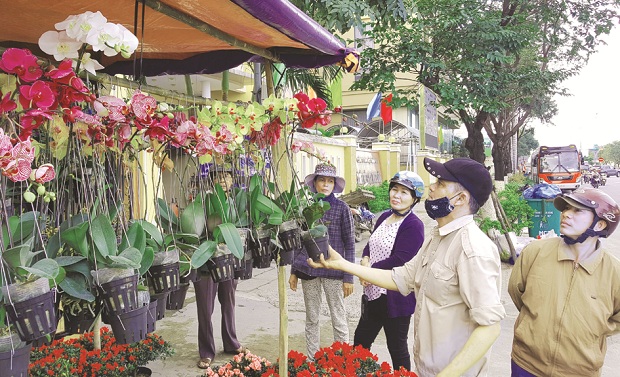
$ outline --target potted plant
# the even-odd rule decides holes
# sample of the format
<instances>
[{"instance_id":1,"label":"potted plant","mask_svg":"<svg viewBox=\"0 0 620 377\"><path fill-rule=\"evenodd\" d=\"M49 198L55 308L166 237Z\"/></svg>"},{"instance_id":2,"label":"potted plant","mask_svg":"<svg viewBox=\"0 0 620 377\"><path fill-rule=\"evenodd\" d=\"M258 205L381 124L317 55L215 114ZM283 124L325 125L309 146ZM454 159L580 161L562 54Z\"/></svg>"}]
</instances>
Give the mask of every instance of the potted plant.
<instances>
[{"instance_id":1,"label":"potted plant","mask_svg":"<svg viewBox=\"0 0 620 377\"><path fill-rule=\"evenodd\" d=\"M327 226L321 223L320 221L326 211L331 208L330 204L326 201L320 200L324 195L320 193L314 195L312 203L302 210L303 215L307 224L308 230L302 233L302 241L309 257L318 262L320 254L323 254L325 258L329 258L328 251L329 239Z\"/></svg>"},{"instance_id":2,"label":"potted plant","mask_svg":"<svg viewBox=\"0 0 620 377\"><path fill-rule=\"evenodd\" d=\"M50 291L50 286L54 286L63 280L65 276L65 270L53 259L48 257L44 252L38 229L43 229L46 219L38 212L32 211L24 213L19 216L10 216L2 228L3 236L0 282L2 289L0 293L0 300L5 302L4 310L8 313L8 317L19 334L20 338L25 341L32 341L56 331L56 306L54 300L54 292Z\"/></svg>"},{"instance_id":3,"label":"potted plant","mask_svg":"<svg viewBox=\"0 0 620 377\"><path fill-rule=\"evenodd\" d=\"M308 204L307 199L308 195L306 186L299 190L297 188L296 182L293 180L288 191L282 192L276 200L278 207L282 210L283 214L282 218L283 222L278 226L277 243L279 250L280 265L287 265L292 263L294 251L301 248L301 230L298 223L303 219L303 210Z\"/></svg>"},{"instance_id":4,"label":"potted plant","mask_svg":"<svg viewBox=\"0 0 620 377\"><path fill-rule=\"evenodd\" d=\"M251 242L254 261L254 266L258 268L268 268L272 257L271 239L272 234L271 229L275 226L279 226L283 220L283 213L276 203L267 196L263 194L262 178L258 175L254 175L250 180L250 217L252 222L253 230L251 234ZM276 188L272 185L268 185L269 191L273 192Z\"/></svg>"}]
</instances>

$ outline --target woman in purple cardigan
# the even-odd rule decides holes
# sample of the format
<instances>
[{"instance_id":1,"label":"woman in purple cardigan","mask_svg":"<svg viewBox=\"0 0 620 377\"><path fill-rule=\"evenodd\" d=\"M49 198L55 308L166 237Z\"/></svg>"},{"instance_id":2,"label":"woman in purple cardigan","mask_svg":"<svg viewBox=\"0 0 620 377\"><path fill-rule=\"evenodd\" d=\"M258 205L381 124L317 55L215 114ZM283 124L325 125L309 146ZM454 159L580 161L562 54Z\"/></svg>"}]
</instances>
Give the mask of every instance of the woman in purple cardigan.
<instances>
[{"instance_id":1,"label":"woman in purple cardigan","mask_svg":"<svg viewBox=\"0 0 620 377\"><path fill-rule=\"evenodd\" d=\"M424 224L413 212L413 208L420 200L424 192L424 183L418 175L409 171L401 171L390 180L389 195L391 210L384 212L378 219L373 232L363 252L361 263L364 266L389 270L403 265L416 255L424 240ZM355 331L354 344L370 349L379 332L383 327L394 370L398 370L401 366L409 370L411 366L408 342L408 335L411 317L414 311L416 302L414 295L403 296L397 291L388 291L364 281L360 281L364 287L362 316Z\"/></svg>"}]
</instances>

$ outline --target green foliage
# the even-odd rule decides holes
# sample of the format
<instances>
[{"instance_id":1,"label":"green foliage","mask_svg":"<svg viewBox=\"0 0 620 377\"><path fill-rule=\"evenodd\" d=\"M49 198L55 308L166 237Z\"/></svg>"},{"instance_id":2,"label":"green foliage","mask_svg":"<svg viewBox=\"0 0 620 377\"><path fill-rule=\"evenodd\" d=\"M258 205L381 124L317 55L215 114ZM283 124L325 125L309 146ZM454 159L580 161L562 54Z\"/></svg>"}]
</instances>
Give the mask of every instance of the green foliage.
<instances>
[{"instance_id":1,"label":"green foliage","mask_svg":"<svg viewBox=\"0 0 620 377\"><path fill-rule=\"evenodd\" d=\"M438 105L445 107L445 112L458 118L468 127L468 149L476 159L483 148L481 130L483 126L495 146L501 146L493 156L498 174L508 173L498 167L509 161L507 144L511 136L533 117L547 122L557 110L552 98L556 94L565 94L560 86L563 81L579 72L614 24L618 8L615 0L603 0L595 2L571 2L560 0L545 2L526 2L515 0L482 2L478 0L415 0L415 10L405 22L387 27L378 21L370 24L365 35L373 41L374 47L363 49L364 70L351 89L387 92L394 93L392 102L395 107L418 107L420 83L431 89L438 95ZM411 73L419 82L409 85L396 85L403 72ZM365 41L359 40L357 47L362 48Z\"/></svg>"},{"instance_id":2,"label":"green foliage","mask_svg":"<svg viewBox=\"0 0 620 377\"><path fill-rule=\"evenodd\" d=\"M620 141L614 141L614 142L604 145L599 152L598 156L603 157L606 163L620 164Z\"/></svg>"},{"instance_id":3,"label":"green foliage","mask_svg":"<svg viewBox=\"0 0 620 377\"><path fill-rule=\"evenodd\" d=\"M517 154L520 158L524 156L529 157L533 150L539 147L539 142L534 136L534 129L532 128L526 130L520 134L518 138L517 150Z\"/></svg>"},{"instance_id":4,"label":"green foliage","mask_svg":"<svg viewBox=\"0 0 620 377\"><path fill-rule=\"evenodd\" d=\"M374 213L379 213L384 211L390 208L389 197L389 181L385 181L380 185L364 186L364 189L371 191L376 198L368 202L369 210Z\"/></svg>"},{"instance_id":5,"label":"green foliage","mask_svg":"<svg viewBox=\"0 0 620 377\"><path fill-rule=\"evenodd\" d=\"M477 219L477 222L480 229L486 234L488 234L491 229L495 229L499 231L501 231L502 225L501 227L501 223L497 220L491 220L491 219L487 217L488 218Z\"/></svg>"},{"instance_id":6,"label":"green foliage","mask_svg":"<svg viewBox=\"0 0 620 377\"><path fill-rule=\"evenodd\" d=\"M520 189L523 186L516 183L508 183L503 191L498 194L501 205L506 215L509 226L509 228L505 231L519 233L524 227L528 228L532 226L531 218L535 211L528 205L526 200L522 196Z\"/></svg>"},{"instance_id":7,"label":"green foliage","mask_svg":"<svg viewBox=\"0 0 620 377\"><path fill-rule=\"evenodd\" d=\"M326 201L321 200L324 196L324 194L318 193L312 197L312 204L308 205L301 211L308 227L309 234L314 238L323 237L327 232L327 226L320 223L320 221L326 212L331 208L330 204Z\"/></svg>"}]
</instances>

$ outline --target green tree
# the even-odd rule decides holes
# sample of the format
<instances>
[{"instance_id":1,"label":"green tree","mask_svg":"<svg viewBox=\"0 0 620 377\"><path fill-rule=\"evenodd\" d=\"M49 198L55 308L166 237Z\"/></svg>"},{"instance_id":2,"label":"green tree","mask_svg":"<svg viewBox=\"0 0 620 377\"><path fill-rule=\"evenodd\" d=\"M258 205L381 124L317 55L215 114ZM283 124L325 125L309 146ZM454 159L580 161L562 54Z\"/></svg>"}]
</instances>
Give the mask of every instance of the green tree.
<instances>
[{"instance_id":1,"label":"green tree","mask_svg":"<svg viewBox=\"0 0 620 377\"><path fill-rule=\"evenodd\" d=\"M493 154L496 178L502 178L509 170L509 140L534 117L547 122L557 110L551 98L556 94L565 94L560 83L578 72L601 41L601 36L610 32L616 15L616 1L520 0L488 1L477 0L414 0L414 11L405 23L392 26L372 22L367 35L374 40L375 49L364 49L362 58L364 69L361 79L354 84L353 88L394 93L394 106L416 106L421 83L439 95L438 105L443 106L446 112L456 115L469 132L465 144L471 158L482 162L484 158L483 127L493 143ZM407 86L396 86L396 81L404 79L412 72L416 78Z\"/></svg>"},{"instance_id":2,"label":"green tree","mask_svg":"<svg viewBox=\"0 0 620 377\"><path fill-rule=\"evenodd\" d=\"M528 128L523 130L518 134L517 151L517 156L521 157L524 156L530 156L533 150L539 147L539 141L535 138L534 133L535 133L533 128Z\"/></svg>"},{"instance_id":3,"label":"green tree","mask_svg":"<svg viewBox=\"0 0 620 377\"><path fill-rule=\"evenodd\" d=\"M604 158L606 164L620 164L620 141L614 141L614 142L604 145L599 152L598 156Z\"/></svg>"},{"instance_id":4,"label":"green tree","mask_svg":"<svg viewBox=\"0 0 620 377\"><path fill-rule=\"evenodd\" d=\"M455 136L453 137L452 146L452 154L455 158L460 157L468 157L468 153L467 150L464 145L465 141L459 137Z\"/></svg>"}]
</instances>

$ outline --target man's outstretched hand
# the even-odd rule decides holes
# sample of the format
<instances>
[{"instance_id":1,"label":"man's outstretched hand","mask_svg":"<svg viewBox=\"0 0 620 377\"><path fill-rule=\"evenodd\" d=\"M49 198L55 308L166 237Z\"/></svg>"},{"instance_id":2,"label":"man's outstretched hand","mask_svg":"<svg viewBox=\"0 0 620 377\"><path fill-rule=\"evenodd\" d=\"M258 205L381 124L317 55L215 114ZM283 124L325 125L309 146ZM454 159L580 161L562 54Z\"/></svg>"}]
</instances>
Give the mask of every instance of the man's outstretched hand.
<instances>
[{"instance_id":1,"label":"man's outstretched hand","mask_svg":"<svg viewBox=\"0 0 620 377\"><path fill-rule=\"evenodd\" d=\"M346 262L343 257L330 246L328 246L329 254L329 259L325 259L324 254L321 254L319 262L314 262L310 257L307 261L309 265L314 268L321 268L341 270L342 268L343 262Z\"/></svg>"}]
</instances>

